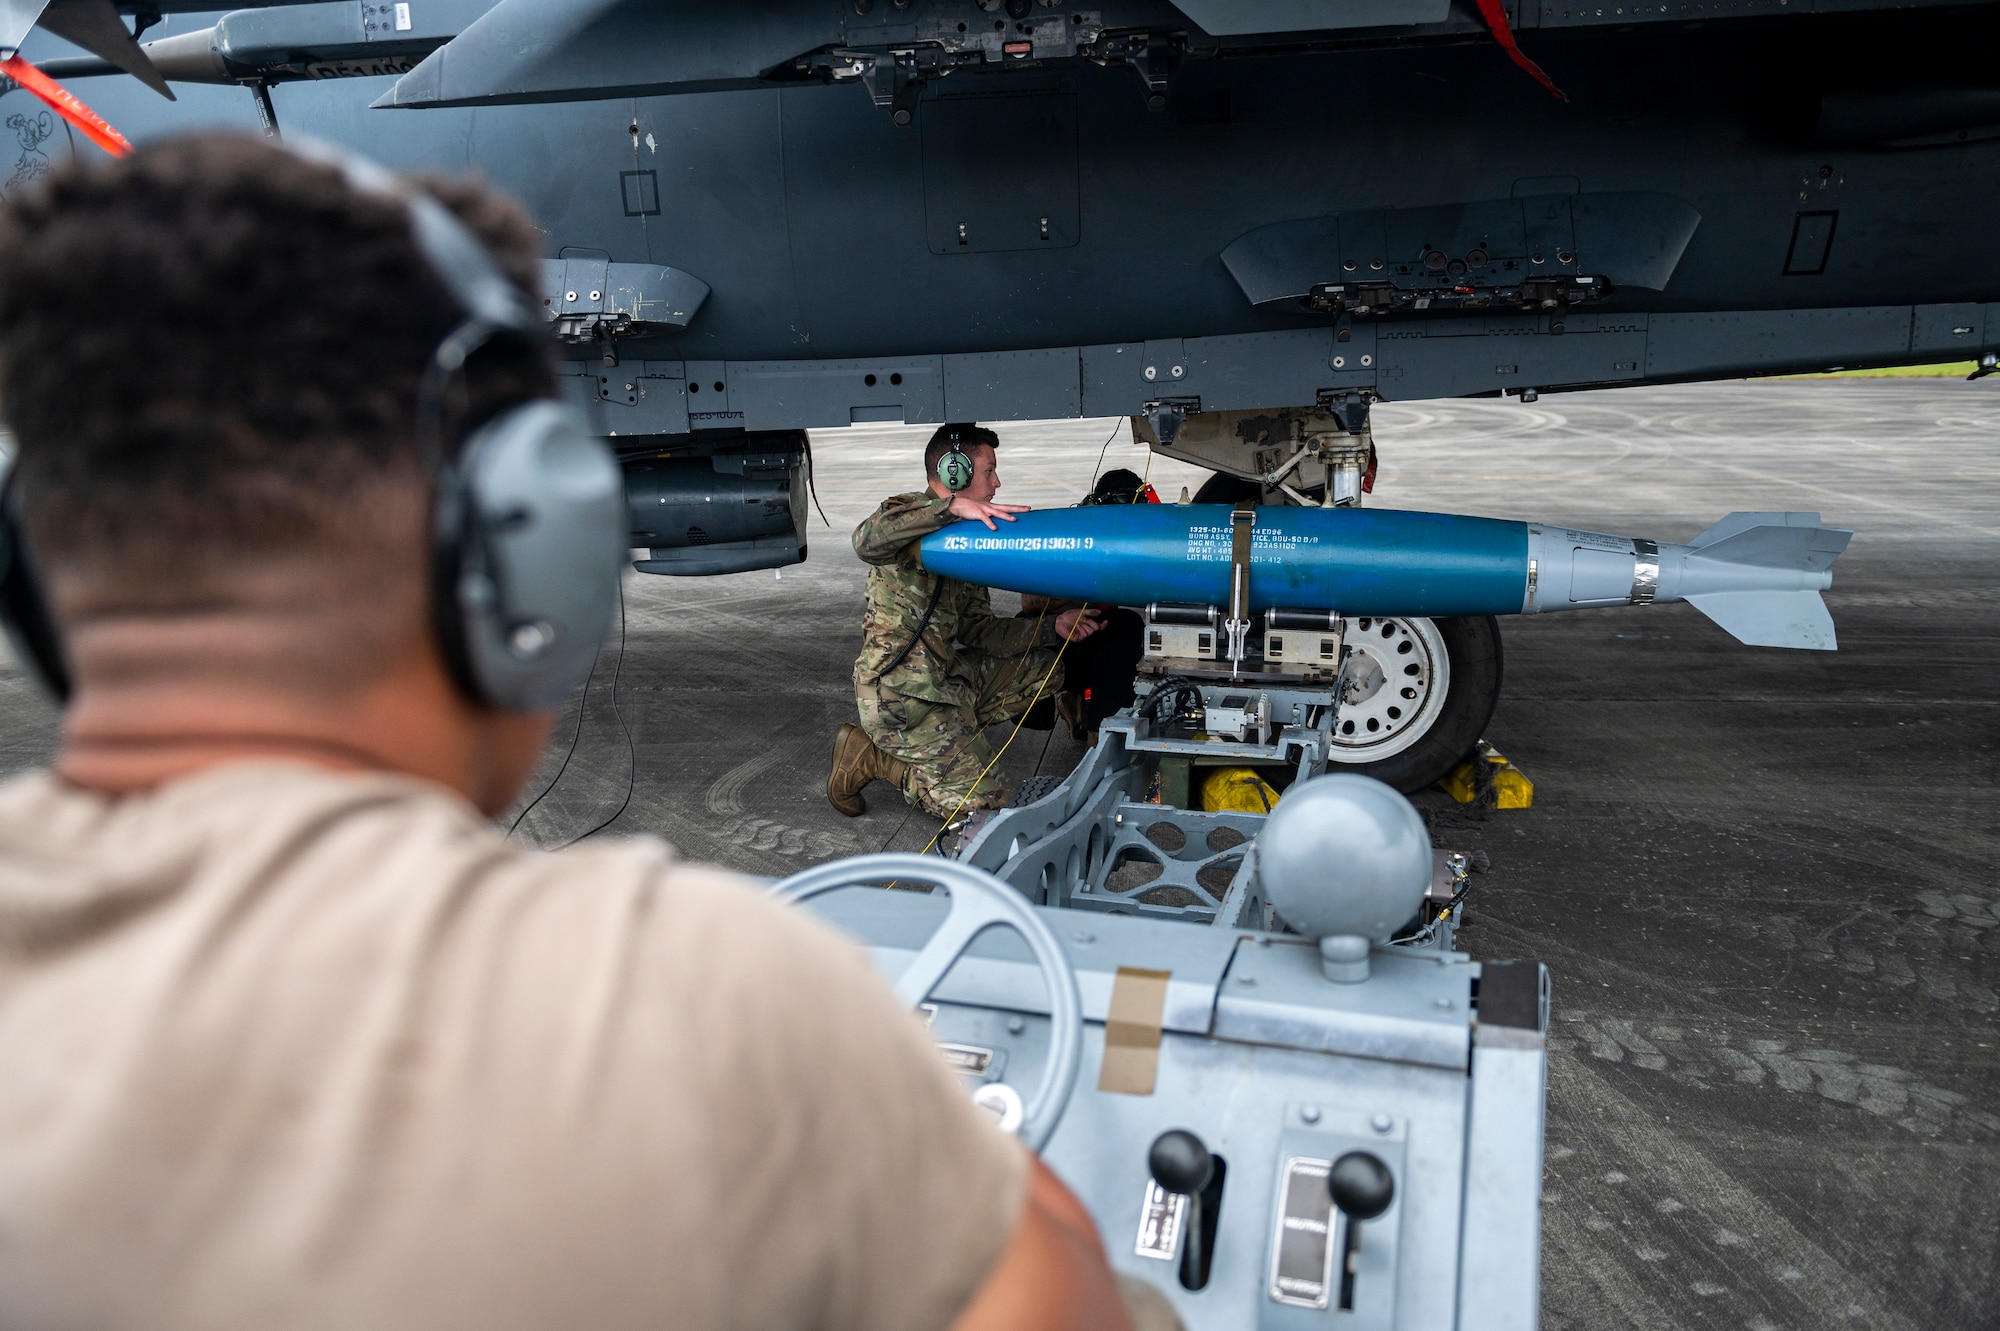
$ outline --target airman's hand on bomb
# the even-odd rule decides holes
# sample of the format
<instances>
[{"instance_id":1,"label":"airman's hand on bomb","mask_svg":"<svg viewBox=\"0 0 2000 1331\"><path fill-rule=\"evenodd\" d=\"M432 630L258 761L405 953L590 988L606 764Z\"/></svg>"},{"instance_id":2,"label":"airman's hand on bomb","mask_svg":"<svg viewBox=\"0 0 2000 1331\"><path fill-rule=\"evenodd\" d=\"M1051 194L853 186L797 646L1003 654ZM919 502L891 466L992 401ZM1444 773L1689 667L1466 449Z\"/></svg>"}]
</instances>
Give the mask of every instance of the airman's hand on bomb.
<instances>
[{"instance_id":1,"label":"airman's hand on bomb","mask_svg":"<svg viewBox=\"0 0 2000 1331\"><path fill-rule=\"evenodd\" d=\"M961 494L953 497L948 507L948 512L959 519L981 521L991 530L997 530L993 519L997 517L1013 523L1015 514L1030 511L1031 506L1000 503L977 500Z\"/></svg>"}]
</instances>

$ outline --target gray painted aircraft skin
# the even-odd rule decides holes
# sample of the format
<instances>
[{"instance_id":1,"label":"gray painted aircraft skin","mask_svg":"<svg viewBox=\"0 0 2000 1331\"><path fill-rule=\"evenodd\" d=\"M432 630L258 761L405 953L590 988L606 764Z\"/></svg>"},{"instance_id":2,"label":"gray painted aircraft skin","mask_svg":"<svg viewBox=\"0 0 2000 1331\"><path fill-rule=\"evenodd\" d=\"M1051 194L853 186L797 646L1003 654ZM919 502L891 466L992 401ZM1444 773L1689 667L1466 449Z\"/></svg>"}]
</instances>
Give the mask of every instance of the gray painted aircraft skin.
<instances>
[{"instance_id":1,"label":"gray painted aircraft skin","mask_svg":"<svg viewBox=\"0 0 2000 1331\"><path fill-rule=\"evenodd\" d=\"M479 171L526 203L546 234L545 297L565 359L565 393L620 451L642 571L692 576L785 566L806 558L806 429L863 423L1133 416L1135 437L1238 483L1207 501L1357 501L1372 453L1367 404L1934 361L2000 359L2000 255L1983 234L2000 182L2000 89L1986 65L2000 35L2000 0L1884 5L1865 0L1685 0L1587 7L1568 0L1106 0L777 0L724 7L671 0L348 0L169 15L132 45L100 0L0 0L0 48L17 39L133 136L262 121L357 148L395 167ZM1489 717L1499 684L1497 628L1477 642L1435 641L1444 718L1391 773L1385 739L1336 755L1414 789L1450 769ZM23 92L0 98L21 149L2 191L44 171L66 131ZM1499 39L1517 29L1559 99ZM126 73L152 66L182 98L170 103ZM96 53L70 57L36 18Z\"/></svg>"},{"instance_id":2,"label":"gray painted aircraft skin","mask_svg":"<svg viewBox=\"0 0 2000 1331\"><path fill-rule=\"evenodd\" d=\"M700 303L661 320L582 317L570 326L577 385L607 433L653 436L704 428L782 430L873 420L1007 419L1136 413L1163 399L1206 411L1309 406L1340 392L1396 400L1972 357L2000 345L2000 255L1983 239L1984 207L2000 184L2000 97L1979 61L2000 36L2000 4L1901 7L1739 0L1720 20L1692 2L1599 15L1561 0L1515 5L1512 21L1569 101L1557 101L1510 61L1476 17L1437 5L1185 5L1223 27L1249 12L1429 21L1213 38L1166 4L998 6L963 0L724 7L624 2L562 5L412 0L402 46L370 27L391 5L317 4L234 13L223 77L271 77L282 127L347 143L396 166L480 171L525 202L548 234L548 254L628 264L641 287L666 267ZM77 89L135 138L173 131L215 116L255 124L252 95L239 89L172 106L123 76ZM910 80L820 82L772 55L857 61L901 45L959 64L945 77ZM1028 59L986 51L993 25L1027 31ZM1136 34L1161 36L1157 60L1109 61ZM304 74L415 67L410 74L285 83ZM184 44L195 24L183 15L159 31ZM551 269L555 305L571 288Z\"/></svg>"}]
</instances>

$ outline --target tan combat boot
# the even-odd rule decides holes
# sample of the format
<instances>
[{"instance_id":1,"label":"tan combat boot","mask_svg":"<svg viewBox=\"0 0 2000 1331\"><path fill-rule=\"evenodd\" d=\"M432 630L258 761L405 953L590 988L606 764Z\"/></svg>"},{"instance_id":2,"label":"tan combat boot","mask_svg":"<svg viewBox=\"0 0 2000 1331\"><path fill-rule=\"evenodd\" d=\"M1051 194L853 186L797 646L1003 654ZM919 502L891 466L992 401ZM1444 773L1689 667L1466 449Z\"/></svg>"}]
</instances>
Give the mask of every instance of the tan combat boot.
<instances>
[{"instance_id":1,"label":"tan combat boot","mask_svg":"<svg viewBox=\"0 0 2000 1331\"><path fill-rule=\"evenodd\" d=\"M827 786L827 797L835 809L849 817L858 817L867 809L861 793L870 781L880 779L900 787L907 770L907 764L881 751L858 726L848 722L839 728L833 746L831 771Z\"/></svg>"}]
</instances>

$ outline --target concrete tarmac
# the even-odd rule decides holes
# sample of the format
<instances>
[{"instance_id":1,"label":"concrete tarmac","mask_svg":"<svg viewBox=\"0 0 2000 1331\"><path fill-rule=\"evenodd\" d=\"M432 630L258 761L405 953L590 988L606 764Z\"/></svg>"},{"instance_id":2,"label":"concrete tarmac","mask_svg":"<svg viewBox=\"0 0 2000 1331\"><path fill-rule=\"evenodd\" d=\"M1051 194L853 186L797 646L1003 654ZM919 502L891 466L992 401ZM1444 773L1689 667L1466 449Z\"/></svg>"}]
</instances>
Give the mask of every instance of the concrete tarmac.
<instances>
[{"instance_id":1,"label":"concrete tarmac","mask_svg":"<svg viewBox=\"0 0 2000 1331\"><path fill-rule=\"evenodd\" d=\"M2000 381L1797 381L1728 384L1378 407L1379 505L1531 519L1682 542L1733 509L1813 509L1858 532L1827 595L1841 643L1834 654L1744 648L1684 604L1504 620L1507 689L1487 736L1536 781L1535 808L1474 818L1438 793L1420 798L1444 843L1492 857L1470 900L1461 944L1478 956L1540 958L1555 974L1544 1213L1543 1320L1547 1328L1967 1328L2000 1323L2000 892L1993 879L2000 672ZM858 851L921 848L936 828L879 784L862 819L843 819L823 799L829 740L854 709L849 681L866 577L847 535L884 495L918 487L924 427L862 427L814 434L820 502L808 564L783 571L694 580L628 578L626 634L607 645L581 711L571 706L529 791L559 777L516 834L552 846L597 826L662 835L687 856L771 876ZM1002 426L1002 500L1073 503L1100 464L1149 471L1121 421ZM55 738L53 712L11 671L0 679L0 768L43 762ZM1068 771L1081 753L1064 735L1023 731L1002 760L1008 776ZM1155 458L1149 476L1169 502L1204 473Z\"/></svg>"}]
</instances>

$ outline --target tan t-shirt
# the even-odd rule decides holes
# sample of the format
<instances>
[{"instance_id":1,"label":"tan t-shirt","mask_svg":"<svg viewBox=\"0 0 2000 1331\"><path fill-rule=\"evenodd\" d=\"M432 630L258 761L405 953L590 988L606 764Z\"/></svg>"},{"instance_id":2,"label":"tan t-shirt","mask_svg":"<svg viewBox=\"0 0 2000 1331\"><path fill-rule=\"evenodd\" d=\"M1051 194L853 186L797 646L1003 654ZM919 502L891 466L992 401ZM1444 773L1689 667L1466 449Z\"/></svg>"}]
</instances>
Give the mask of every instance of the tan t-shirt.
<instances>
[{"instance_id":1,"label":"tan t-shirt","mask_svg":"<svg viewBox=\"0 0 2000 1331\"><path fill-rule=\"evenodd\" d=\"M652 839L543 854L508 845L463 802L414 780L266 763L218 768L141 796L108 800L36 774L0 786L0 1327L291 1328L850 1328L879 1331L947 1325L1005 1245L1024 1203L1026 1158L969 1100L858 948L726 874L679 865Z\"/></svg>"}]
</instances>

